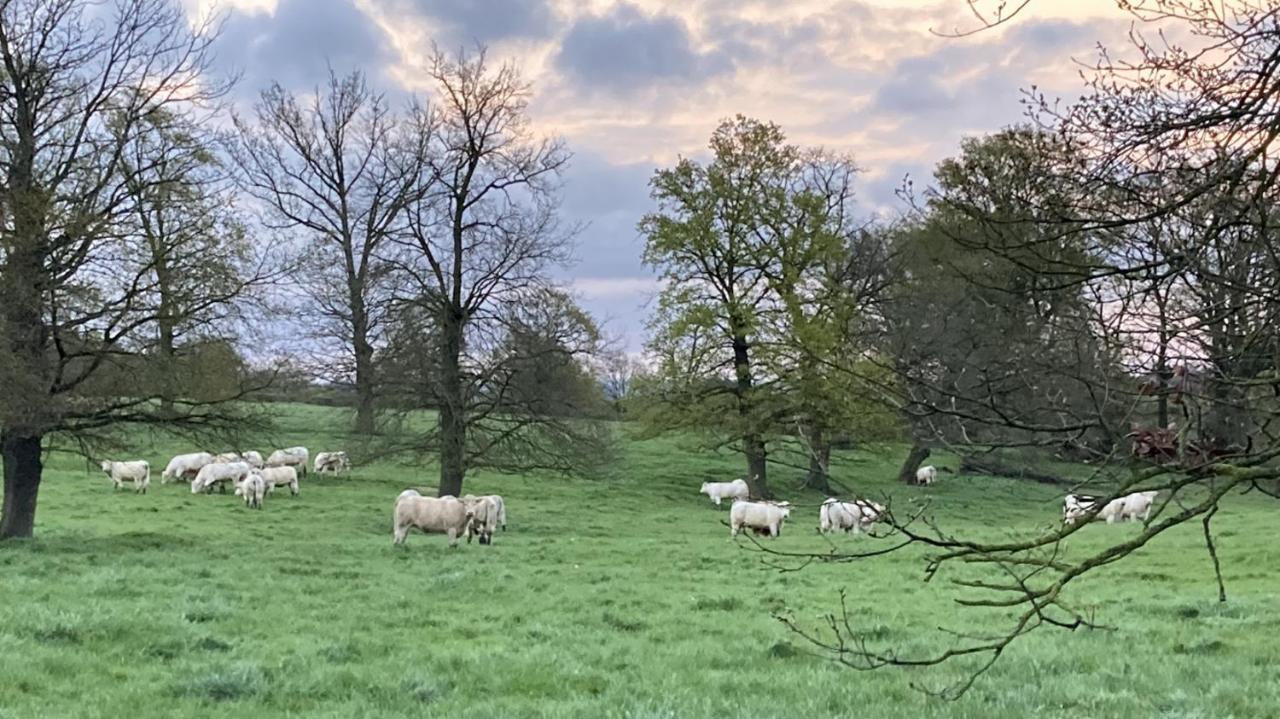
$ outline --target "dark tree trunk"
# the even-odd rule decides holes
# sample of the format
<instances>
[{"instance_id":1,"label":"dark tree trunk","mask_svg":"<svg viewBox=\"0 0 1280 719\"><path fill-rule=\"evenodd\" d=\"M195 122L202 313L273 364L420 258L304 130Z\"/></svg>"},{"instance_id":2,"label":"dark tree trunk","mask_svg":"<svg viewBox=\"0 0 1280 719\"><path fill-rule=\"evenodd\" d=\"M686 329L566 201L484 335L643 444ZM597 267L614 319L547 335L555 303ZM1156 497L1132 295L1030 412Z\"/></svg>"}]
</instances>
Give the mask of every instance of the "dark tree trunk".
<instances>
[{"instance_id":1,"label":"dark tree trunk","mask_svg":"<svg viewBox=\"0 0 1280 719\"><path fill-rule=\"evenodd\" d=\"M377 406L372 367L373 362L372 349L367 342L357 341L356 346L356 382L357 408L355 430L358 434L371 435L376 432Z\"/></svg>"},{"instance_id":2,"label":"dark tree trunk","mask_svg":"<svg viewBox=\"0 0 1280 719\"><path fill-rule=\"evenodd\" d=\"M1168 394L1163 385L1164 380L1162 378L1162 385L1157 400L1157 426L1161 429L1166 429L1169 427Z\"/></svg>"},{"instance_id":3,"label":"dark tree trunk","mask_svg":"<svg viewBox=\"0 0 1280 719\"><path fill-rule=\"evenodd\" d=\"M806 478L805 487L828 494L832 494L829 482L829 468L831 449L831 445L822 427L814 423L809 430L808 441L810 458L808 474Z\"/></svg>"},{"instance_id":4,"label":"dark tree trunk","mask_svg":"<svg viewBox=\"0 0 1280 719\"><path fill-rule=\"evenodd\" d=\"M748 475L746 479L752 498L768 499L772 497L769 492L766 480L767 466L767 451L764 443L757 434L748 434L744 439L744 450L747 461Z\"/></svg>"},{"instance_id":5,"label":"dark tree trunk","mask_svg":"<svg viewBox=\"0 0 1280 719\"><path fill-rule=\"evenodd\" d=\"M899 481L906 484L916 484L916 474L921 465L931 454L931 450L926 446L917 442L912 447L901 468L899 476Z\"/></svg>"},{"instance_id":6,"label":"dark tree trunk","mask_svg":"<svg viewBox=\"0 0 1280 719\"><path fill-rule=\"evenodd\" d=\"M1168 429L1170 420L1169 413L1169 399L1170 389L1169 384L1172 377L1172 372L1168 365L1168 353L1170 341L1170 335L1168 325L1166 296L1161 294L1157 288L1156 296L1159 319L1156 374L1158 382L1157 403L1157 426L1161 429Z\"/></svg>"},{"instance_id":7,"label":"dark tree trunk","mask_svg":"<svg viewBox=\"0 0 1280 719\"><path fill-rule=\"evenodd\" d=\"M362 282L354 282L349 296L352 307L352 333L355 364L355 380L357 399L357 408L355 430L358 434L371 435L376 432L376 395L373 362L374 351L369 339L369 323L365 308Z\"/></svg>"},{"instance_id":8,"label":"dark tree trunk","mask_svg":"<svg viewBox=\"0 0 1280 719\"><path fill-rule=\"evenodd\" d=\"M742 446L747 462L747 475L746 479L752 498L771 498L767 482L767 450L761 435L754 428L755 420L752 402L752 389L753 383L748 340L744 335L736 334L733 340L737 406L739 417L746 428L743 435Z\"/></svg>"},{"instance_id":9,"label":"dark tree trunk","mask_svg":"<svg viewBox=\"0 0 1280 719\"><path fill-rule=\"evenodd\" d=\"M168 418L176 417L175 401L175 375L176 371L172 327L163 322L161 324L159 353L161 361L162 384L159 403L161 416Z\"/></svg>"},{"instance_id":10,"label":"dark tree trunk","mask_svg":"<svg viewBox=\"0 0 1280 719\"><path fill-rule=\"evenodd\" d=\"M5 260L0 277L0 334L7 341L0 351L7 352L13 374L5 377L0 391L9 394L5 407L9 426L0 431L0 459L3 463L3 499L0 505L0 539L32 537L39 485L42 477L41 445L42 432L27 428L47 426L51 383L45 366L48 338L43 316L43 306L47 285L45 259L48 253L48 238L42 214L45 203L43 195L32 182L36 142L29 106L19 101L15 114L19 141L10 150L7 194L13 229L5 250Z\"/></svg>"},{"instance_id":11,"label":"dark tree trunk","mask_svg":"<svg viewBox=\"0 0 1280 719\"><path fill-rule=\"evenodd\" d=\"M439 390L440 481L438 491L439 496L461 496L465 471L465 456L467 423L463 381L460 363L463 339L463 320L459 313L446 311L442 324L442 347Z\"/></svg>"},{"instance_id":12,"label":"dark tree trunk","mask_svg":"<svg viewBox=\"0 0 1280 719\"><path fill-rule=\"evenodd\" d=\"M1016 479L1025 479L1045 484L1067 484L1071 481L1059 476L1024 467L1017 467L1004 464L995 458L971 456L962 457L960 467L960 473L981 474L1006 477Z\"/></svg>"},{"instance_id":13,"label":"dark tree trunk","mask_svg":"<svg viewBox=\"0 0 1280 719\"><path fill-rule=\"evenodd\" d=\"M42 476L41 437L18 434L6 433L0 443L0 456L3 462L4 492L2 509L0 513L0 541L13 538L28 538L33 536L38 491Z\"/></svg>"}]
</instances>

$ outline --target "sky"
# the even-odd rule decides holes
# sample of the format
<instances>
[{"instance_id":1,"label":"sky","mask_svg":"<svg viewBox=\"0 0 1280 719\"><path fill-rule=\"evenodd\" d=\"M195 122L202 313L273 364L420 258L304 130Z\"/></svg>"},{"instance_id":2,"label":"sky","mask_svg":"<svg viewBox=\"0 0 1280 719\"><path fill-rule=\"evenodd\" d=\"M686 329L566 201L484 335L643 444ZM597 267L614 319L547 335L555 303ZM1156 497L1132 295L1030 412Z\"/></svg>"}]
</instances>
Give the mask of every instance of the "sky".
<instances>
[{"instance_id":1,"label":"sky","mask_svg":"<svg viewBox=\"0 0 1280 719\"><path fill-rule=\"evenodd\" d=\"M235 98L246 105L272 80L303 93L314 88L331 66L340 73L360 68L389 95L431 97L421 69L434 41L447 50L485 44L494 60L515 62L534 89L530 114L537 132L564 137L575 158L565 176L563 218L584 226L577 242L578 261L559 275L625 350L640 351L657 284L653 271L642 266L637 220L652 207L647 184L654 171L684 157L704 157L707 139L718 122L739 113L780 124L793 142L853 153L864 170L859 186L859 205L868 213L892 213L899 203L893 192L909 176L917 191L929 184L931 167L955 152L962 137L994 131L1023 119L1022 92L1031 87L1068 101L1082 90L1081 67L1096 60L1098 43L1121 47L1131 19L1116 8L1116 0L1036 0L1010 24L961 39L938 34L975 26L964 0L463 0L184 0L192 18L211 11L225 14L225 25L215 47L218 69L242 75Z\"/></svg>"}]
</instances>

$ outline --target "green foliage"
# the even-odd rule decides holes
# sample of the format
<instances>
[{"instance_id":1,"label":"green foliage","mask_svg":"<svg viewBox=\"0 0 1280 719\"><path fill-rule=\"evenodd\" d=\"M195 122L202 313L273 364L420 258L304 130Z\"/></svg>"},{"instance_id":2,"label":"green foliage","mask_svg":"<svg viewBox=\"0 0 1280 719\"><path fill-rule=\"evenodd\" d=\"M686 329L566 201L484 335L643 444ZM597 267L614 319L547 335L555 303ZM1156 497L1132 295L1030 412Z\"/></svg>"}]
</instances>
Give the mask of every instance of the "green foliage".
<instances>
[{"instance_id":1,"label":"green foliage","mask_svg":"<svg viewBox=\"0 0 1280 719\"><path fill-rule=\"evenodd\" d=\"M0 546L0 716L252 717L548 717L725 716L848 717L853 706L926 719L1211 716L1266 717L1280 704L1273 626L1280 620L1280 550L1265 541L1276 517L1272 501L1255 494L1230 496L1215 521L1231 602L1219 605L1198 525L1172 530L1120 567L1071 585L1071 600L1114 631L1038 631L1013 647L973 692L957 702L933 701L911 688L953 682L967 667L857 672L826 663L771 617L780 611L817 630L845 588L856 627L871 643L914 651L938 650L955 642L937 626L977 635L1006 629L1003 612L960 609L946 575L922 582L923 549L847 564L815 563L802 572L780 573L742 543L729 541L725 514L696 493L700 482L734 476L734 458L681 450L674 437L625 445L622 475L610 483L476 472L471 488L506 496L510 523L489 548L471 544L450 551L441 537L414 533L403 551L390 547L391 502L404 487L429 485L432 468L358 459L352 477L304 480L299 498L272 493L261 512L250 512L229 495L192 496L182 485L154 485L145 497L111 490L106 479L66 454L51 455L37 540ZM835 454L832 474L865 496L890 495L896 508L928 500L946 532L992 540L1045 527L1059 519L1059 489L992 477L947 475L931 488L903 487L894 481L902 446ZM281 429L257 446L304 444L319 450L357 443L342 410L278 404ZM775 475L782 496L800 505L772 547L787 551L824 551L829 545L813 532L820 494L798 491L799 472ZM1137 527L1098 524L1072 537L1062 551L1074 557L1136 534ZM158 463L191 445L137 434L128 453ZM884 542L840 536L836 546L867 548ZM585 505L616 509L604 514L583 513ZM444 597L468 598L443 609Z\"/></svg>"},{"instance_id":2,"label":"green foliage","mask_svg":"<svg viewBox=\"0 0 1280 719\"><path fill-rule=\"evenodd\" d=\"M789 145L779 126L740 117L721 123L710 140L713 160L705 165L686 160L653 176L652 189L660 209L640 222L647 239L645 258L667 281L652 321L650 349L659 359L658 371L644 387L645 403L639 415L653 430L681 428L724 442L735 436L792 434L800 425L812 444L825 445L821 434L829 430L848 435L874 429L867 438L887 437L898 422L869 423L864 418L884 419L892 413L867 377L858 380L853 365L866 365L872 348L862 328L869 319L860 283L883 273L884 253L864 253L864 249L884 243L859 233L853 221L853 181L859 171L850 157Z\"/></svg>"},{"instance_id":3,"label":"green foliage","mask_svg":"<svg viewBox=\"0 0 1280 719\"><path fill-rule=\"evenodd\" d=\"M925 434L940 433L953 441L1002 443L1026 440L1028 428L1062 427L1062 437L1080 438L1101 417L1114 421L1123 407L1093 391L1119 372L1117 355L1100 340L1099 309L1087 286L1074 280L1099 259L1088 235L1071 232L1073 200L1071 173L1078 171L1078 159L1055 138L1023 128L964 141L961 155L938 164L935 188L921 216L897 230L893 241L900 277L890 296L886 352L909 382L916 417L938 414Z\"/></svg>"},{"instance_id":4,"label":"green foliage","mask_svg":"<svg viewBox=\"0 0 1280 719\"><path fill-rule=\"evenodd\" d=\"M504 358L499 375L491 379L486 389L491 392L500 392L511 400L495 400L495 404L506 402L517 412L547 417L601 417L609 415L603 389L584 364L590 354L595 354L600 342L600 333L593 319L568 296L560 292L549 291L512 314L506 324L506 335L498 353Z\"/></svg>"}]
</instances>

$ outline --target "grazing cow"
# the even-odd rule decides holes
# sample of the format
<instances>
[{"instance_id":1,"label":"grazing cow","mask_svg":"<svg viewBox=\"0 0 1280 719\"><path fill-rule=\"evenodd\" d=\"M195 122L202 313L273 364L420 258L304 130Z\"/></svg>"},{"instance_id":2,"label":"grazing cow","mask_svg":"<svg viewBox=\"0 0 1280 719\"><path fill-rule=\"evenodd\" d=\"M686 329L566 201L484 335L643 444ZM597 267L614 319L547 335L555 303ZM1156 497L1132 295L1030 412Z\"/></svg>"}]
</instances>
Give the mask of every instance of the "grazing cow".
<instances>
[{"instance_id":1,"label":"grazing cow","mask_svg":"<svg viewBox=\"0 0 1280 719\"><path fill-rule=\"evenodd\" d=\"M851 502L843 502L835 498L829 498L821 504L819 531L826 534L839 530L856 534L869 531L870 527L884 516L885 508L877 503L864 499L856 499Z\"/></svg>"},{"instance_id":2,"label":"grazing cow","mask_svg":"<svg viewBox=\"0 0 1280 719\"><path fill-rule=\"evenodd\" d=\"M789 516L790 504L786 502L753 502L739 499L734 501L730 513L731 537L736 537L743 527L748 528L762 534L775 538L779 536L782 525Z\"/></svg>"},{"instance_id":3,"label":"grazing cow","mask_svg":"<svg viewBox=\"0 0 1280 719\"><path fill-rule=\"evenodd\" d=\"M171 459L162 473L162 484L181 479L189 481L197 475L201 468L214 461L214 455L205 452L177 455Z\"/></svg>"},{"instance_id":4,"label":"grazing cow","mask_svg":"<svg viewBox=\"0 0 1280 719\"><path fill-rule=\"evenodd\" d=\"M745 500L749 498L749 488L747 482L743 479L737 479L730 482L703 482L699 492L709 496L712 502L718 507L723 499L735 500L740 499Z\"/></svg>"},{"instance_id":5,"label":"grazing cow","mask_svg":"<svg viewBox=\"0 0 1280 719\"><path fill-rule=\"evenodd\" d=\"M236 487L235 494L243 497L246 506L250 508L261 509L266 490L266 482L260 473L253 471Z\"/></svg>"},{"instance_id":6,"label":"grazing cow","mask_svg":"<svg viewBox=\"0 0 1280 719\"><path fill-rule=\"evenodd\" d=\"M296 497L299 493L299 486L297 473L294 467L284 466L280 467L265 467L261 469L254 469L253 473L262 477L267 491L273 493L275 486L288 486L292 495Z\"/></svg>"},{"instance_id":7,"label":"grazing cow","mask_svg":"<svg viewBox=\"0 0 1280 719\"><path fill-rule=\"evenodd\" d=\"M918 469L916 473L916 483L920 485L932 485L936 480L938 472L935 466L929 465Z\"/></svg>"},{"instance_id":8,"label":"grazing cow","mask_svg":"<svg viewBox=\"0 0 1280 719\"><path fill-rule=\"evenodd\" d=\"M1065 496L1063 507L1063 523L1074 524L1089 516L1090 512L1096 511L1091 521L1105 521L1108 525L1123 521L1148 520L1157 491L1146 491L1133 493L1114 499L1098 510L1098 505L1102 498L1094 496L1073 494Z\"/></svg>"},{"instance_id":9,"label":"grazing cow","mask_svg":"<svg viewBox=\"0 0 1280 719\"><path fill-rule=\"evenodd\" d=\"M404 544L410 529L417 528L426 533L442 533L447 536L451 547L456 547L461 536L467 532L473 517L473 510L461 501L453 497L399 496L395 504L393 515L393 546L400 546Z\"/></svg>"},{"instance_id":10,"label":"grazing cow","mask_svg":"<svg viewBox=\"0 0 1280 719\"><path fill-rule=\"evenodd\" d=\"M192 493L196 494L210 489L216 484L220 486L220 491L225 492L225 484L230 482L233 486L245 480L253 469L246 462L234 462L232 463L213 463L203 466L191 486Z\"/></svg>"},{"instance_id":11,"label":"grazing cow","mask_svg":"<svg viewBox=\"0 0 1280 719\"><path fill-rule=\"evenodd\" d=\"M101 461L101 468L112 480L114 489L118 490L123 486L124 480L132 481L135 493L145 493L149 485L150 471L148 462L142 460L130 461L108 461Z\"/></svg>"},{"instance_id":12,"label":"grazing cow","mask_svg":"<svg viewBox=\"0 0 1280 719\"><path fill-rule=\"evenodd\" d=\"M275 450L265 461L266 467L273 467L290 466L295 468L300 476L306 476L308 470L309 452L305 447L298 446L289 448Z\"/></svg>"},{"instance_id":13,"label":"grazing cow","mask_svg":"<svg viewBox=\"0 0 1280 719\"><path fill-rule=\"evenodd\" d=\"M316 455L314 462L314 471L319 474L329 471L336 474L344 470L349 471L351 467L349 457L345 451L338 451L336 452L321 452Z\"/></svg>"}]
</instances>

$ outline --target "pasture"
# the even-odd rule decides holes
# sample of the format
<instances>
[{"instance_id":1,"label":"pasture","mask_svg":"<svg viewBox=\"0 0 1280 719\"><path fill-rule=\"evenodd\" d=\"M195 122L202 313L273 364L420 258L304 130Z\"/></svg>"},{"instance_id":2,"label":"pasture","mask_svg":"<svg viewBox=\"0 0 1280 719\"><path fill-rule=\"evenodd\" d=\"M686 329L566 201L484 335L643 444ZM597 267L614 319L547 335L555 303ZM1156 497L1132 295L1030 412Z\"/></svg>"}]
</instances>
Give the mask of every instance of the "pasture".
<instances>
[{"instance_id":1,"label":"pasture","mask_svg":"<svg viewBox=\"0 0 1280 719\"><path fill-rule=\"evenodd\" d=\"M435 486L435 468L359 463L349 476L306 479L296 500L277 490L257 513L230 495L193 496L185 485L159 485L159 468L186 443L138 437L137 454L153 463L151 493L113 492L106 477L72 456L54 455L43 486L36 540L0 545L0 719L39 717L632 717L831 717L869 714L918 717L1260 717L1280 715L1280 606L1280 555L1273 504L1250 495L1231 497L1215 520L1230 600L1220 605L1197 524L1160 538L1133 560L1102 570L1073 588L1069 599L1115 631L1042 631L1016 644L967 696L953 703L931 699L910 687L954 682L970 665L858 672L819 659L771 615L787 611L803 624L816 625L845 589L861 632L904 653L946 646L951 640L938 627L977 632L1003 630L1000 614L958 608L945 575L923 584L921 551L784 573L765 565L749 541L731 542L720 511L697 493L699 482L741 476L737 458L700 453L674 440L627 442L616 476L591 482L541 476L472 475L467 490L505 495L511 526L488 547L468 543L449 551L443 537L412 534L404 551L391 548L390 507L401 488ZM997 478L943 474L933 488L903 487L893 482L901 448L839 454L833 471L865 495L893 494L895 505L929 496L944 527L989 536L1028 531L1059 519L1060 489ZM333 409L293 407L271 440L320 450L355 446L340 430L347 418ZM778 470L772 480L779 495L799 504L774 547L796 551L828 546L816 533L818 495L795 491L799 473ZM1070 552L1085 551L1137 527L1092 525L1071 541ZM836 545L875 542L839 536Z\"/></svg>"}]
</instances>

